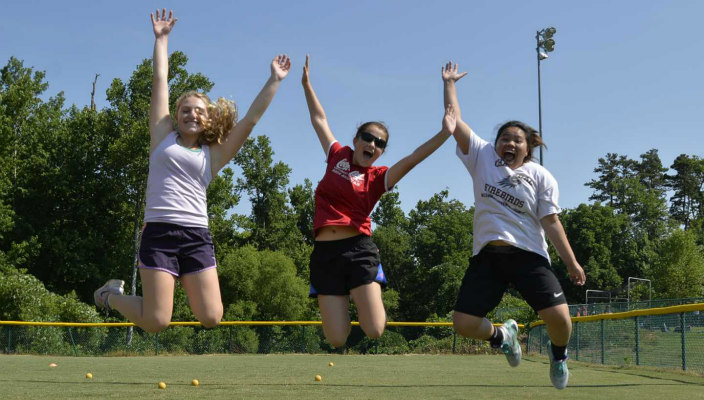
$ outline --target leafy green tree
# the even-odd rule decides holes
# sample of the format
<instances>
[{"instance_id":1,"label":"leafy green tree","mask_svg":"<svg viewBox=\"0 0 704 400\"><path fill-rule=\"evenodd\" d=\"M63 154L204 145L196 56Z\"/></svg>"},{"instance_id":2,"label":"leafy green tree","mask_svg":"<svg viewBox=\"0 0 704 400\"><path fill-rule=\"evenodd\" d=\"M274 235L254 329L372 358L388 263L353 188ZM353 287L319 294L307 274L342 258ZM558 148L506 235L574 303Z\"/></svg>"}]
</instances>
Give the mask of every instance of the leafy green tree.
<instances>
[{"instance_id":1,"label":"leafy green tree","mask_svg":"<svg viewBox=\"0 0 704 400\"><path fill-rule=\"evenodd\" d=\"M670 212L673 218L683 225L685 230L689 228L692 221L704 216L704 160L696 156L689 156L685 154L681 154L676 158L671 167L677 173L667 177L671 190L675 192L670 199L671 204L670 208Z\"/></svg>"},{"instance_id":2,"label":"leafy green tree","mask_svg":"<svg viewBox=\"0 0 704 400\"><path fill-rule=\"evenodd\" d=\"M315 209L315 205L314 192L312 187L312 183L307 177L302 185L296 185L288 191L291 205L293 212L296 217L296 225L301 233L304 241L309 245L312 245L314 240L313 224Z\"/></svg>"},{"instance_id":3,"label":"leafy green tree","mask_svg":"<svg viewBox=\"0 0 704 400\"><path fill-rule=\"evenodd\" d=\"M619 209L624 202L623 185L619 185L620 179L631 177L635 174L632 168L635 162L629 159L625 156L620 156L614 153L607 153L606 158L598 158L598 165L593 171L598 174L598 179L585 183L585 185L594 189L594 193L590 196L589 200L604 202L609 206L615 209Z\"/></svg>"},{"instance_id":4,"label":"leafy green tree","mask_svg":"<svg viewBox=\"0 0 704 400\"><path fill-rule=\"evenodd\" d=\"M242 170L242 177L237 179L235 189L238 193L245 192L252 206L252 213L246 218L245 225L241 227L246 231L245 244L251 244L260 250L280 250L295 260L298 270L302 273L307 270L307 257L310 247L305 245L301 230L298 228L299 216L289 204L288 193L286 188L289 182L290 167L282 162L274 163L273 158L274 153L271 147L269 138L265 136L260 136L248 139L233 160Z\"/></svg>"},{"instance_id":5,"label":"leafy green tree","mask_svg":"<svg viewBox=\"0 0 704 400\"><path fill-rule=\"evenodd\" d=\"M472 241L473 209L468 209L458 200L447 200L449 193L445 190L434 195L427 201L419 201L414 209L410 211L408 230L411 240L411 252L414 263L412 269L400 272L407 275L404 287L399 291L401 298L401 308L405 318L409 320L425 320L430 314L444 315L453 308L456 294L472 253Z\"/></svg>"},{"instance_id":6,"label":"leafy green tree","mask_svg":"<svg viewBox=\"0 0 704 400\"><path fill-rule=\"evenodd\" d=\"M575 209L562 212L561 219L575 256L584 269L587 276L585 287L579 287L572 285L569 281L564 263L553 253L551 257L556 272L560 280L569 302L584 302L584 289L605 290L615 290L619 289L624 280L619 269L625 264L632 262L631 256L637 250L633 238L626 233L631 229L629 220L626 215L614 214L613 208L596 203L591 205L581 204Z\"/></svg>"},{"instance_id":7,"label":"leafy green tree","mask_svg":"<svg viewBox=\"0 0 704 400\"><path fill-rule=\"evenodd\" d=\"M669 298L704 297L704 251L701 246L697 245L695 236L691 231L676 230L667 238L663 240L659 254L652 270L652 277L654 289L661 297Z\"/></svg>"},{"instance_id":8,"label":"leafy green tree","mask_svg":"<svg viewBox=\"0 0 704 400\"><path fill-rule=\"evenodd\" d=\"M449 194L448 190L444 190L432 196L428 201L419 201L414 209L409 214L409 231L413 239L413 253L420 267L427 268L447 262L463 266L467 266L472 253L473 209L468 209L457 199L447 200Z\"/></svg>"},{"instance_id":9,"label":"leafy green tree","mask_svg":"<svg viewBox=\"0 0 704 400\"><path fill-rule=\"evenodd\" d=\"M239 196L235 193L234 186L234 171L230 168L226 168L218 175L213 178L207 190L208 208L209 226L213 239L217 255L219 256L220 250L235 246L240 238L240 234L237 230L238 223L241 223L243 217L230 211L239 203Z\"/></svg>"}]
</instances>

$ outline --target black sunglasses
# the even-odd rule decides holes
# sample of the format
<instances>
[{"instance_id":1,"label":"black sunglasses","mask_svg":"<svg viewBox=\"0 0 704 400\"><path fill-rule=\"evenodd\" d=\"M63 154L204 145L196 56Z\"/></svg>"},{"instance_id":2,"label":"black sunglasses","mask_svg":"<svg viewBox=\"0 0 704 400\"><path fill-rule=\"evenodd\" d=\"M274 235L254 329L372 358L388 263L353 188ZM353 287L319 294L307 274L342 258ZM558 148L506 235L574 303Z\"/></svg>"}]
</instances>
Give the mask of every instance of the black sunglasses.
<instances>
[{"instance_id":1,"label":"black sunglasses","mask_svg":"<svg viewBox=\"0 0 704 400\"><path fill-rule=\"evenodd\" d=\"M384 140L376 137L372 134L368 132L364 131L360 132L359 137L363 140L368 143L374 142L377 148L385 149L387 142Z\"/></svg>"}]
</instances>

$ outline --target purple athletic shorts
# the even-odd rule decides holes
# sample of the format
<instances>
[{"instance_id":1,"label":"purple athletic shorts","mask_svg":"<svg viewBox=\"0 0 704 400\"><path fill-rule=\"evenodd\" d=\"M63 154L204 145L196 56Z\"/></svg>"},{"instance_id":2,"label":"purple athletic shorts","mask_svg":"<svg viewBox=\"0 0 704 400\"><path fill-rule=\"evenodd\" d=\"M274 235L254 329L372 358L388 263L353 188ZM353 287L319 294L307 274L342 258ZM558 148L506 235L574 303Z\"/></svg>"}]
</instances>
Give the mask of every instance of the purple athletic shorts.
<instances>
[{"instance_id":1,"label":"purple athletic shorts","mask_svg":"<svg viewBox=\"0 0 704 400\"><path fill-rule=\"evenodd\" d=\"M169 223L149 222L143 230L139 250L139 268L158 270L167 272L173 276L180 277L187 274L196 273L216 267L216 262L214 254L214 247L210 233L207 228L186 227Z\"/></svg>"}]
</instances>

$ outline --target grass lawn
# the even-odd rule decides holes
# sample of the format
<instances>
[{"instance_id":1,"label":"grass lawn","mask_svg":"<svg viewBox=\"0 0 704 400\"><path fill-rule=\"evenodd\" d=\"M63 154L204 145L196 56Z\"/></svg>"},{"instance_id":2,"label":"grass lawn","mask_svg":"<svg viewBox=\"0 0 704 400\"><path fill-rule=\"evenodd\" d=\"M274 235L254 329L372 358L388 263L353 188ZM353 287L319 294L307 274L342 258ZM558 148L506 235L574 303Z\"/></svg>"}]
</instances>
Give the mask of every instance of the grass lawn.
<instances>
[{"instance_id":1,"label":"grass lawn","mask_svg":"<svg viewBox=\"0 0 704 400\"><path fill-rule=\"evenodd\" d=\"M549 381L547 360L539 356L526 356L518 368L510 368L502 355L404 355L392 356L276 354L272 355L228 355L129 357L65 357L9 355L0 355L0 399L106 399L111 398L266 399L276 398L297 399L390 399L401 400L434 398L453 399L601 399L704 399L704 377L696 374L641 368L612 368L570 361L570 385L563 391L554 390ZM156 386L161 380L167 384L164 390ZM199 379L199 386L191 386L192 379ZM314 375L322 375L322 381L316 383ZM92 380L85 377L87 372L93 373Z\"/></svg>"}]
</instances>

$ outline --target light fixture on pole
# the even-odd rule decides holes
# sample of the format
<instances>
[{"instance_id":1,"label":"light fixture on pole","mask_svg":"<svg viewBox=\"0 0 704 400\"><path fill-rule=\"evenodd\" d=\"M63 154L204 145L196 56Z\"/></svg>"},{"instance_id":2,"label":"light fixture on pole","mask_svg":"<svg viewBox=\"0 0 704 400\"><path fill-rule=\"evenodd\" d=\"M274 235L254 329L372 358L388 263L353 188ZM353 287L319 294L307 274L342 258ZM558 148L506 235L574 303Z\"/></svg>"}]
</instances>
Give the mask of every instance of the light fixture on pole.
<instances>
[{"instance_id":1,"label":"light fixture on pole","mask_svg":"<svg viewBox=\"0 0 704 400\"><path fill-rule=\"evenodd\" d=\"M538 89L539 111L539 134L543 137L542 122L541 88L541 78L540 67L541 61L548 58L548 53L554 51L555 43L554 39L552 38L556 32L555 27L549 27L536 32L536 41L537 45L536 48L538 68ZM543 165L543 148L541 145L540 150L540 164Z\"/></svg>"}]
</instances>

